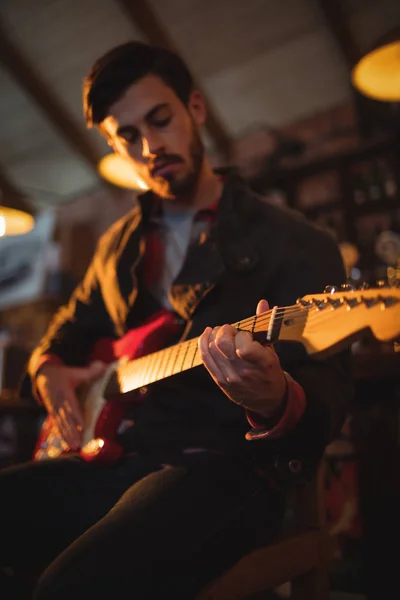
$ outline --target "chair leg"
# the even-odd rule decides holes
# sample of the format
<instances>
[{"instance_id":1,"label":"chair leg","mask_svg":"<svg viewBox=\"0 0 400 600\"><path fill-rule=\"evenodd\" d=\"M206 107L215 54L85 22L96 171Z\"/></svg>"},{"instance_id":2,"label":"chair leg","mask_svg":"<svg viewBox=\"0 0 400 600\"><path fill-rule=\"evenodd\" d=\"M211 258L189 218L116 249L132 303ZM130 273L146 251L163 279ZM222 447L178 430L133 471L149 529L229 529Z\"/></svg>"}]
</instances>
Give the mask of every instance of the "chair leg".
<instances>
[{"instance_id":1,"label":"chair leg","mask_svg":"<svg viewBox=\"0 0 400 600\"><path fill-rule=\"evenodd\" d=\"M292 580L292 589L291 600L329 600L330 596L329 583L329 575L324 569L318 569L302 574Z\"/></svg>"}]
</instances>

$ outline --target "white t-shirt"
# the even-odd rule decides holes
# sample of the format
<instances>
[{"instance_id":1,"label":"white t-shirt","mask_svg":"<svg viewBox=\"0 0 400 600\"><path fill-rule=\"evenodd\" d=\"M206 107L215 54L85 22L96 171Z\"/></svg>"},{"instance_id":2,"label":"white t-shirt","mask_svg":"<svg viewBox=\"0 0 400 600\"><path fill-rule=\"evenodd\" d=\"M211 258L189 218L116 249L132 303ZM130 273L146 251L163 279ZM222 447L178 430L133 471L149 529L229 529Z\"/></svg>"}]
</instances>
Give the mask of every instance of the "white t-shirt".
<instances>
[{"instance_id":1,"label":"white t-shirt","mask_svg":"<svg viewBox=\"0 0 400 600\"><path fill-rule=\"evenodd\" d=\"M164 249L163 261L160 278L152 288L152 292L164 308L172 309L168 296L168 292L174 280L179 273L183 265L187 251L191 241L193 221L195 215L195 211L186 211L182 212L170 211L165 206L160 221L159 232L162 237Z\"/></svg>"}]
</instances>

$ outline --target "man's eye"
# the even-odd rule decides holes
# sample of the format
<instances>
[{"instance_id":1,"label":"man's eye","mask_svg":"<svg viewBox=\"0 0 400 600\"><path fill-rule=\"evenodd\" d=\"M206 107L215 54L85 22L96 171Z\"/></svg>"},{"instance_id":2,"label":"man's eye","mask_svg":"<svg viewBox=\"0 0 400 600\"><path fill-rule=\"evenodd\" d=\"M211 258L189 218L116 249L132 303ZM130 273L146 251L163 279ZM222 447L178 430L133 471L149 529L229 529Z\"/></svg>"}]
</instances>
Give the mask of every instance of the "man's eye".
<instances>
[{"instance_id":1,"label":"man's eye","mask_svg":"<svg viewBox=\"0 0 400 600\"><path fill-rule=\"evenodd\" d=\"M171 121L171 117L169 115L169 117L162 119L154 120L153 122L154 126L162 128L163 127L167 126Z\"/></svg>"},{"instance_id":2,"label":"man's eye","mask_svg":"<svg viewBox=\"0 0 400 600\"><path fill-rule=\"evenodd\" d=\"M128 134L124 134L123 138L122 138L125 143L130 144L136 143L139 139L139 138L138 134L130 133L126 133Z\"/></svg>"}]
</instances>

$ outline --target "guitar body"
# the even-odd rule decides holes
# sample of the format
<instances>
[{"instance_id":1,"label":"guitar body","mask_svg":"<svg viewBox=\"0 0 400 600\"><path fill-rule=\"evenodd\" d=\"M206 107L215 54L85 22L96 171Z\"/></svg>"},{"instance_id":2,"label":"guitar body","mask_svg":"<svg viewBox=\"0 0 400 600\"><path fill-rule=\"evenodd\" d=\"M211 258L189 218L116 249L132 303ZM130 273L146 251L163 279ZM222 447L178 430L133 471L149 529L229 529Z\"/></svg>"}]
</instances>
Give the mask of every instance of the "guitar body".
<instances>
[{"instance_id":1,"label":"guitar body","mask_svg":"<svg viewBox=\"0 0 400 600\"><path fill-rule=\"evenodd\" d=\"M123 422L127 404L137 403L144 399L144 395L140 389L127 395L104 399L104 392L110 378L120 361L134 360L152 353L166 346L179 331L181 326L177 324L176 317L171 311L161 310L137 328L131 330L124 336L117 340L103 338L98 341L93 349L89 362L100 360L108 365L105 373L81 394L79 394L84 420L82 443L79 453L85 460L105 463L114 462L122 455L122 449L116 441L118 430ZM58 457L65 454L70 454L72 451L60 435L53 417L47 416L42 426L33 455L34 461Z\"/></svg>"}]
</instances>

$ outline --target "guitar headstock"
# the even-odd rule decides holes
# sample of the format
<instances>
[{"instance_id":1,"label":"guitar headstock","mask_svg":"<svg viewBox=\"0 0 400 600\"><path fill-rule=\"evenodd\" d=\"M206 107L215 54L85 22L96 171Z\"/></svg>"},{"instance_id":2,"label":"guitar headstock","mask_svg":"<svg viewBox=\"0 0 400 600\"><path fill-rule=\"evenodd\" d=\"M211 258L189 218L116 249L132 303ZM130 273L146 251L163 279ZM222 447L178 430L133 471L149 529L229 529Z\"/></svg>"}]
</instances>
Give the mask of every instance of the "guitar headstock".
<instances>
[{"instance_id":1,"label":"guitar headstock","mask_svg":"<svg viewBox=\"0 0 400 600\"><path fill-rule=\"evenodd\" d=\"M361 331L370 330L375 338L381 341L391 341L400 337L400 289L396 287L382 287L356 290L348 286L340 290L332 287L326 289L324 293L307 295L297 301L297 306L304 309L308 317L304 320L301 340L310 354L321 352L341 343L353 337Z\"/></svg>"}]
</instances>

